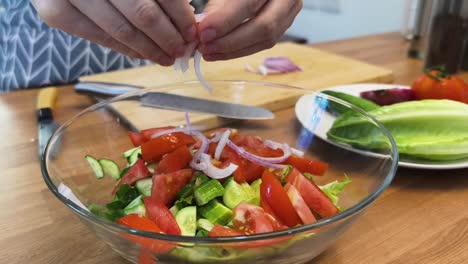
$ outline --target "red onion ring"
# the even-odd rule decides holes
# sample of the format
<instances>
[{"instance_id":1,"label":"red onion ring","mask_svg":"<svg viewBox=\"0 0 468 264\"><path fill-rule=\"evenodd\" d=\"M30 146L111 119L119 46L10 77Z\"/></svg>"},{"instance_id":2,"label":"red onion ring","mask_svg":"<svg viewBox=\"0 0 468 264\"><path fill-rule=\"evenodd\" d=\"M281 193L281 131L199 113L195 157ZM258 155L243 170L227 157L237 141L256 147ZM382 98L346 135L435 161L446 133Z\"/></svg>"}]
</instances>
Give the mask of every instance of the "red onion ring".
<instances>
[{"instance_id":1,"label":"red onion ring","mask_svg":"<svg viewBox=\"0 0 468 264\"><path fill-rule=\"evenodd\" d=\"M232 163L229 164L229 166L223 169L218 168L211 163L211 156L207 154L203 153L201 155L201 163L203 163L205 168L202 171L208 176L214 179L222 179L228 177L233 174L233 173L238 167L238 166Z\"/></svg>"},{"instance_id":2,"label":"red onion ring","mask_svg":"<svg viewBox=\"0 0 468 264\"><path fill-rule=\"evenodd\" d=\"M241 147L238 146L231 141L229 139L226 144L231 147L237 153L244 158L254 163L262 166L265 167L277 169L281 169L285 167L285 165L278 164L274 164L273 160L277 162L274 163L278 163L283 161L288 158L281 157L277 158L268 158L257 156L246 151Z\"/></svg>"},{"instance_id":3,"label":"red onion ring","mask_svg":"<svg viewBox=\"0 0 468 264\"><path fill-rule=\"evenodd\" d=\"M219 140L219 142L217 146L214 154L214 158L217 160L220 160L220 157L223 150L226 145L228 140L229 140L229 136L231 135L231 130L229 129L222 133L222 134Z\"/></svg>"},{"instance_id":4,"label":"red onion ring","mask_svg":"<svg viewBox=\"0 0 468 264\"><path fill-rule=\"evenodd\" d=\"M203 76L203 75L201 72L200 65L202 57L202 55L198 50L195 52L194 59L194 65L195 71L197 78L204 88L210 93L214 92L213 91L213 88L209 85Z\"/></svg>"}]
</instances>

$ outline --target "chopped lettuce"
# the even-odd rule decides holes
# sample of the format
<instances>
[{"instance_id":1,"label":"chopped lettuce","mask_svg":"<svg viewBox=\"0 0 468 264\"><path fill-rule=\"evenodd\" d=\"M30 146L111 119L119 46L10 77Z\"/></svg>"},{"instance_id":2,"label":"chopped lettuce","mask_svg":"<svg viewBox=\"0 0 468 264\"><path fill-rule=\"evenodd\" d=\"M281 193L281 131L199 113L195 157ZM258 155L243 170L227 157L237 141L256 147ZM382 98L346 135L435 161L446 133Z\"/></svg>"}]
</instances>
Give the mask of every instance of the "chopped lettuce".
<instances>
[{"instance_id":1,"label":"chopped lettuce","mask_svg":"<svg viewBox=\"0 0 468 264\"><path fill-rule=\"evenodd\" d=\"M346 185L347 185L352 182L351 181L347 175L345 173L345 178L344 180L340 182L336 180L325 185L321 186L319 186L322 191L326 194L337 208L341 211L342 209L338 204L339 199L338 195L342 192Z\"/></svg>"}]
</instances>

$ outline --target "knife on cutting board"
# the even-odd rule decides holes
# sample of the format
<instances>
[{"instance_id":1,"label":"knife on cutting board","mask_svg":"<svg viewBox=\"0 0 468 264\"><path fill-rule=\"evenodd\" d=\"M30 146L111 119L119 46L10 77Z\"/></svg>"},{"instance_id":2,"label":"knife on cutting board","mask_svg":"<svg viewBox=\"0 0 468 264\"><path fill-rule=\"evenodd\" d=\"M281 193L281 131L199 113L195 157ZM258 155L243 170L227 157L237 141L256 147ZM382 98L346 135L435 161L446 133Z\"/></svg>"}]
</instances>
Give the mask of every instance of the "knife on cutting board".
<instances>
[{"instance_id":1,"label":"knife on cutting board","mask_svg":"<svg viewBox=\"0 0 468 264\"><path fill-rule=\"evenodd\" d=\"M234 119L248 119L252 120L273 119L275 115L270 111L261 107L216 101L179 95L160 92L149 92L142 95L137 98L143 106L165 109L183 111L207 113L216 115L222 117ZM143 87L101 82L80 82L74 86L77 93L88 94L100 97L104 97L115 96L142 89Z\"/></svg>"},{"instance_id":2,"label":"knife on cutting board","mask_svg":"<svg viewBox=\"0 0 468 264\"><path fill-rule=\"evenodd\" d=\"M40 90L38 95L36 108L38 127L38 150L39 158L41 159L48 141L53 133L59 126L53 119L53 108L54 108L57 96L57 88L53 87L45 88Z\"/></svg>"}]
</instances>

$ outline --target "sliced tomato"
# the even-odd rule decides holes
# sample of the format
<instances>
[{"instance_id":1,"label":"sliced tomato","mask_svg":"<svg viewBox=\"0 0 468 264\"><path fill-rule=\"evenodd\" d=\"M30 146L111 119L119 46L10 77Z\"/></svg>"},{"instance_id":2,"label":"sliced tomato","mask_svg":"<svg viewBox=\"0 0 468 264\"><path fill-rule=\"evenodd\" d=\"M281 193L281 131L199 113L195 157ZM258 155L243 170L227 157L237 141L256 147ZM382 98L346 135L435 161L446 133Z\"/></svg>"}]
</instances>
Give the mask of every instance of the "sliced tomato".
<instances>
[{"instance_id":1,"label":"sliced tomato","mask_svg":"<svg viewBox=\"0 0 468 264\"><path fill-rule=\"evenodd\" d=\"M287 182L296 188L304 200L308 207L322 217L329 217L335 215L340 211L338 209L320 188L311 181L301 174L298 170L293 168L287 178Z\"/></svg>"},{"instance_id":2,"label":"sliced tomato","mask_svg":"<svg viewBox=\"0 0 468 264\"><path fill-rule=\"evenodd\" d=\"M244 233L245 234L254 234L271 232L275 230L271 222L271 218L268 218L264 210L260 207L243 202L242 202L233 209L234 216L233 219L233 225L235 229Z\"/></svg>"},{"instance_id":3,"label":"sliced tomato","mask_svg":"<svg viewBox=\"0 0 468 264\"><path fill-rule=\"evenodd\" d=\"M262 195L260 197L260 204L262 208L265 212L266 213L272 216L280 225L284 225L279 218L275 213L271 207Z\"/></svg>"},{"instance_id":4,"label":"sliced tomato","mask_svg":"<svg viewBox=\"0 0 468 264\"><path fill-rule=\"evenodd\" d=\"M261 166L244 159L244 177L248 183L250 183L260 178L261 178L264 168Z\"/></svg>"},{"instance_id":5,"label":"sliced tomato","mask_svg":"<svg viewBox=\"0 0 468 264\"><path fill-rule=\"evenodd\" d=\"M139 133L131 132L133 131L128 131L128 135L132 143L135 147L142 145L146 141L143 135Z\"/></svg>"},{"instance_id":6,"label":"sliced tomato","mask_svg":"<svg viewBox=\"0 0 468 264\"><path fill-rule=\"evenodd\" d=\"M151 197L157 201L161 202L166 206L170 206L174 201L176 195L183 187L189 183L192 177L193 171L192 169L183 169L178 171L170 173L164 174L155 174L152 179L153 184L152 189Z\"/></svg>"},{"instance_id":7,"label":"sliced tomato","mask_svg":"<svg viewBox=\"0 0 468 264\"><path fill-rule=\"evenodd\" d=\"M328 168L328 164L324 162L317 160L312 160L301 157L294 156L290 156L284 163L292 166L296 168L302 173L310 173L314 175L318 175L320 176L324 175Z\"/></svg>"},{"instance_id":8,"label":"sliced tomato","mask_svg":"<svg viewBox=\"0 0 468 264\"><path fill-rule=\"evenodd\" d=\"M192 136L181 133L173 133L171 134L167 134L150 140L141 145L142 152L142 156L143 160L147 162L154 161L160 161L163 155L173 151L177 148L181 146L186 145L193 144L195 141Z\"/></svg>"},{"instance_id":9,"label":"sliced tomato","mask_svg":"<svg viewBox=\"0 0 468 264\"><path fill-rule=\"evenodd\" d=\"M190 162L192 158L192 157L191 153L189 149L186 145L182 145L184 146L179 147L172 152L165 155L159 163L157 169L156 167L156 172L157 174L174 172L183 168L187 166Z\"/></svg>"},{"instance_id":10,"label":"sliced tomato","mask_svg":"<svg viewBox=\"0 0 468 264\"><path fill-rule=\"evenodd\" d=\"M234 171L233 176L236 181L237 182L241 183L246 182L246 179L244 173L244 163L242 158L233 149L228 146L225 146L222 153L221 154L221 160L223 161L224 165L223 167L228 166L231 162L239 167Z\"/></svg>"},{"instance_id":11,"label":"sliced tomato","mask_svg":"<svg viewBox=\"0 0 468 264\"><path fill-rule=\"evenodd\" d=\"M143 197L144 204L146 209L147 215L149 219L156 223L161 229L164 233L174 235L181 235L181 231L174 217L167 207L162 203L158 201L151 197Z\"/></svg>"},{"instance_id":12,"label":"sliced tomato","mask_svg":"<svg viewBox=\"0 0 468 264\"><path fill-rule=\"evenodd\" d=\"M113 191L113 194L117 191L122 184L134 185L136 181L146 178L151 176L151 173L146 166L143 160L142 159L138 159L134 165L129 169L116 186Z\"/></svg>"},{"instance_id":13,"label":"sliced tomato","mask_svg":"<svg viewBox=\"0 0 468 264\"><path fill-rule=\"evenodd\" d=\"M115 221L120 224L131 228L145 231L158 233L162 233L161 228L151 220L143 216L136 214L129 214ZM165 242L154 239L147 238L127 234L129 235L125 235L126 238L133 241L138 244L145 249L153 252L160 253L164 253L168 252L173 249L175 245L169 242Z\"/></svg>"},{"instance_id":14,"label":"sliced tomato","mask_svg":"<svg viewBox=\"0 0 468 264\"><path fill-rule=\"evenodd\" d=\"M278 157L283 155L283 151L281 149L277 149L275 150L268 147L264 144L261 138L255 136L245 135L238 135L232 138L232 140L236 145L244 147L247 151L253 154L264 157Z\"/></svg>"},{"instance_id":15,"label":"sliced tomato","mask_svg":"<svg viewBox=\"0 0 468 264\"><path fill-rule=\"evenodd\" d=\"M302 223L294 208L286 192L277 178L267 169L265 169L262 176L262 182L260 186L260 193L266 203L268 203L271 208L277 217L287 226L293 227Z\"/></svg>"},{"instance_id":16,"label":"sliced tomato","mask_svg":"<svg viewBox=\"0 0 468 264\"><path fill-rule=\"evenodd\" d=\"M151 140L153 135L162 131L175 128L174 126L167 126L163 127L152 128L141 130L141 134L146 140L147 141Z\"/></svg>"},{"instance_id":17,"label":"sliced tomato","mask_svg":"<svg viewBox=\"0 0 468 264\"><path fill-rule=\"evenodd\" d=\"M245 235L243 233L231 228L226 227L218 224L215 224L211 231L208 234L209 237L222 237L237 236L241 236Z\"/></svg>"},{"instance_id":18,"label":"sliced tomato","mask_svg":"<svg viewBox=\"0 0 468 264\"><path fill-rule=\"evenodd\" d=\"M154 253L149 252L145 250L145 251L140 252L138 258L138 264L153 264L157 263L157 259L156 258L153 254Z\"/></svg>"},{"instance_id":19,"label":"sliced tomato","mask_svg":"<svg viewBox=\"0 0 468 264\"><path fill-rule=\"evenodd\" d=\"M285 189L290 199L290 200L298 215L304 224L307 224L312 223L317 221L313 214L296 188L288 183L285 187Z\"/></svg>"}]
</instances>

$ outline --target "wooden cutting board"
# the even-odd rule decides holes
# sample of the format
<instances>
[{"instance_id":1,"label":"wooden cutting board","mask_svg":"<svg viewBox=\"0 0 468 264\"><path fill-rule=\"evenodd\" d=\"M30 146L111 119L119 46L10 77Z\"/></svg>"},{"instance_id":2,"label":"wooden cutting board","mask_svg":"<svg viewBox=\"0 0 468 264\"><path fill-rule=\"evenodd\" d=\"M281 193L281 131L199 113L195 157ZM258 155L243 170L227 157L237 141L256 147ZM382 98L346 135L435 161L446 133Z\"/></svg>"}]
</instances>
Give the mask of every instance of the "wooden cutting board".
<instances>
[{"instance_id":1,"label":"wooden cutting board","mask_svg":"<svg viewBox=\"0 0 468 264\"><path fill-rule=\"evenodd\" d=\"M389 83L393 81L393 74L390 70L319 50L308 46L291 43L280 43L273 48L250 56L227 61L211 62L203 62L201 66L203 74L207 80L254 80L295 86L311 90L318 90L330 86L355 83ZM193 71L193 67L186 73L182 74L174 71L171 67L167 68L157 65L148 66L82 77L81 81L94 81L111 82L148 87L152 87L192 80L197 80ZM146 108L140 107L137 101L126 101L112 104L114 111L138 130L146 128L167 125L179 125L184 123L184 117L182 113L152 108ZM293 106L299 94L283 89L263 89L259 87L255 92L250 92L248 97L243 97L234 103L262 106L274 111ZM283 56L287 57L303 69L303 71L289 74L273 75L264 76L251 73L245 70L246 63L256 68L266 57ZM204 125L210 128L226 124L231 120L217 118L211 115L203 114L191 114L191 118L194 124ZM203 90L190 92L173 89L169 92L223 101L227 101L226 92L217 91L211 96Z\"/></svg>"}]
</instances>

